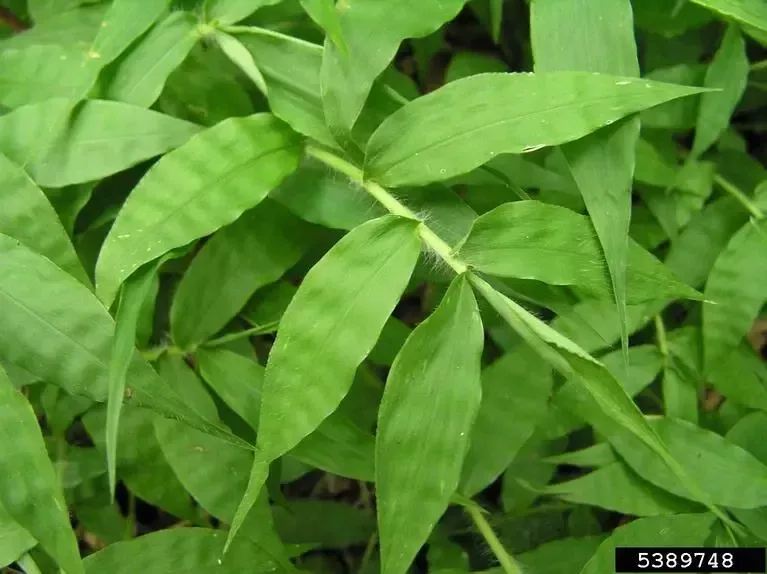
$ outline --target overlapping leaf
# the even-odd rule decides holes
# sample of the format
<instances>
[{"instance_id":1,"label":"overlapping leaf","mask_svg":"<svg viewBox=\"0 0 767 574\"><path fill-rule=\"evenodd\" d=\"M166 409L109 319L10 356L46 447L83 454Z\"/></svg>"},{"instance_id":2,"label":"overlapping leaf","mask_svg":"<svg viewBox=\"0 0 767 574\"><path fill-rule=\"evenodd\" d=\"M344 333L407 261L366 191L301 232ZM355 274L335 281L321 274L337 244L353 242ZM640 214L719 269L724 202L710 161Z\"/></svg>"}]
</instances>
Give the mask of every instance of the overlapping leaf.
<instances>
[{"instance_id":1,"label":"overlapping leaf","mask_svg":"<svg viewBox=\"0 0 767 574\"><path fill-rule=\"evenodd\" d=\"M576 140L626 116L671 100L701 92L702 89L609 75L578 72L560 72L543 74L482 74L453 82L406 105L386 119L371 137L366 150L366 173L382 185L397 186L428 183L465 173L502 153L523 153Z\"/></svg>"},{"instance_id":2,"label":"overlapping leaf","mask_svg":"<svg viewBox=\"0 0 767 574\"><path fill-rule=\"evenodd\" d=\"M479 217L459 250L461 257L478 270L498 276L537 280L556 285L572 285L593 296L610 299L611 285L599 241L588 219L565 208L534 201L519 201L505 204ZM677 279L654 257L629 239L627 282L627 300L632 303L681 297L697 299L701 296Z\"/></svg>"},{"instance_id":3,"label":"overlapping leaf","mask_svg":"<svg viewBox=\"0 0 767 574\"><path fill-rule=\"evenodd\" d=\"M298 163L300 140L287 126L269 114L257 114L246 118L232 118L199 134L182 147L164 156L144 177L126 201L104 243L96 269L97 292L106 304L111 304L120 284L143 264L233 222L246 210L255 206L287 175L295 169Z\"/></svg>"},{"instance_id":4,"label":"overlapping leaf","mask_svg":"<svg viewBox=\"0 0 767 574\"><path fill-rule=\"evenodd\" d=\"M404 574L436 523L447 508L450 498L458 486L463 461L470 444L470 433L481 401L480 363L483 344L482 325L474 296L464 275L455 279L434 313L414 330L397 356L388 377L379 413L376 446L376 484L378 519L381 543L383 574Z\"/></svg>"},{"instance_id":5,"label":"overlapping leaf","mask_svg":"<svg viewBox=\"0 0 767 574\"><path fill-rule=\"evenodd\" d=\"M176 289L171 313L171 331L175 343L182 348L188 348L204 341L225 326L244 306L256 290L280 278L309 248L314 237L313 228L303 223L286 209L273 202L266 200L255 208L246 212L232 224L220 230L198 253Z\"/></svg>"},{"instance_id":6,"label":"overlapping leaf","mask_svg":"<svg viewBox=\"0 0 767 574\"><path fill-rule=\"evenodd\" d=\"M276 4L280 0L205 0L205 14L209 21L216 21L222 24L230 24L238 22L244 19L261 7Z\"/></svg>"},{"instance_id":7,"label":"overlapping leaf","mask_svg":"<svg viewBox=\"0 0 767 574\"><path fill-rule=\"evenodd\" d=\"M76 538L70 526L67 506L54 469L49 459L36 416L29 403L13 386L4 371L0 368L0 441L3 445L3 454L0 458L0 502L8 515L38 540L42 546L67 573L78 574L84 572L78 549Z\"/></svg>"},{"instance_id":8,"label":"overlapping leaf","mask_svg":"<svg viewBox=\"0 0 767 574\"><path fill-rule=\"evenodd\" d=\"M760 0L690 0L694 3L709 9L723 17L735 20L763 31L767 31L767 6Z\"/></svg>"},{"instance_id":9,"label":"overlapping leaf","mask_svg":"<svg viewBox=\"0 0 767 574\"><path fill-rule=\"evenodd\" d=\"M0 118L0 152L24 168L39 186L59 187L97 180L125 169L179 146L200 129L193 124L138 107L116 102L93 100L83 102L75 111L64 133L45 150L40 150L40 133L45 134L66 114L72 102L65 99L56 99L21 107Z\"/></svg>"},{"instance_id":10,"label":"overlapping leaf","mask_svg":"<svg viewBox=\"0 0 767 574\"><path fill-rule=\"evenodd\" d=\"M4 508L0 504L0 566L6 566L17 559L25 552L37 544L33 536L8 515Z\"/></svg>"}]
</instances>

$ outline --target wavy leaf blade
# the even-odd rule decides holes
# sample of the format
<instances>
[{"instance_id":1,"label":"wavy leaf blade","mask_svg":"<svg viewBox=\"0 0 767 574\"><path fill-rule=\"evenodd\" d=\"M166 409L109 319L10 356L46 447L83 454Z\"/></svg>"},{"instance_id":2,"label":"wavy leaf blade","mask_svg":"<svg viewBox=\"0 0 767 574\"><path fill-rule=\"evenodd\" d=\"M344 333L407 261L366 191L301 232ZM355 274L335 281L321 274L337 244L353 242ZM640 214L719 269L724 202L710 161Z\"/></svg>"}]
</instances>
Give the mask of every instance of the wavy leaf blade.
<instances>
[{"instance_id":1,"label":"wavy leaf blade","mask_svg":"<svg viewBox=\"0 0 767 574\"><path fill-rule=\"evenodd\" d=\"M299 136L270 114L256 114L245 118L232 118L202 132L181 147L166 155L151 168L132 192L121 210L102 247L96 269L97 293L106 304L111 304L121 283L142 265L177 247L182 246L211 233L237 219L244 211L255 206L298 165L300 146Z\"/></svg>"},{"instance_id":2,"label":"wavy leaf blade","mask_svg":"<svg viewBox=\"0 0 767 574\"><path fill-rule=\"evenodd\" d=\"M40 150L39 133L47 134L69 111L73 102L64 98L21 107L0 118L0 151L17 164L22 165L37 184L44 187L61 187L98 180L133 166L141 162L164 153L184 143L200 129L194 124L152 111L122 103L102 100L91 100L83 102L75 109L68 125L61 135Z\"/></svg>"},{"instance_id":3,"label":"wavy leaf blade","mask_svg":"<svg viewBox=\"0 0 767 574\"><path fill-rule=\"evenodd\" d=\"M91 282L81 264L67 233L54 209L44 193L29 177L22 168L0 153L0 232L20 241L33 250L45 256L71 275L87 285Z\"/></svg>"},{"instance_id":4,"label":"wavy leaf blade","mask_svg":"<svg viewBox=\"0 0 767 574\"><path fill-rule=\"evenodd\" d=\"M465 261L478 270L498 276L537 280L556 285L571 285L592 296L605 299L611 298L611 286L607 267L598 238L588 218L562 207L530 200L507 203L477 218L458 252ZM677 298L700 299L700 294L681 282L658 259L629 239L628 280L628 302L634 303Z\"/></svg>"},{"instance_id":5,"label":"wavy leaf blade","mask_svg":"<svg viewBox=\"0 0 767 574\"><path fill-rule=\"evenodd\" d=\"M627 302L627 270L629 225L631 214L631 194L635 163L635 150L639 137L639 117L630 117L580 140L564 145L562 151L584 201L605 255L621 325L621 337L624 348L628 347ZM639 66L634 35L632 7L630 0L612 0L564 2L560 0L540 0L531 6L531 33L536 72L585 71L639 77Z\"/></svg>"},{"instance_id":6,"label":"wavy leaf blade","mask_svg":"<svg viewBox=\"0 0 767 574\"><path fill-rule=\"evenodd\" d=\"M487 162L497 155L505 153L519 154L576 140L626 116L672 100L698 93L704 89L609 75L578 72L555 72L542 74L482 74L455 81L409 103L387 118L371 137L366 150L366 171L369 177L386 186L399 186L429 183L462 174Z\"/></svg>"},{"instance_id":7,"label":"wavy leaf blade","mask_svg":"<svg viewBox=\"0 0 767 574\"><path fill-rule=\"evenodd\" d=\"M395 359L386 384L379 412L376 446L376 482L383 574L404 574L436 523L447 508L450 498L458 487L463 463L470 444L470 432L479 408L482 394L480 378L481 357L484 340L482 324L476 302L466 277L462 275L454 280L434 313L414 330Z\"/></svg>"},{"instance_id":8,"label":"wavy leaf blade","mask_svg":"<svg viewBox=\"0 0 767 574\"><path fill-rule=\"evenodd\" d=\"M727 127L734 112L746 89L750 67L746 49L746 43L737 25L730 25L725 32L720 45L707 70L704 83L705 87L719 90L702 94L696 123L695 136L691 153L691 157L698 157L717 141Z\"/></svg>"},{"instance_id":9,"label":"wavy leaf blade","mask_svg":"<svg viewBox=\"0 0 767 574\"><path fill-rule=\"evenodd\" d=\"M0 367L0 441L3 445L3 453L0 457L0 502L9 516L37 539L45 550L52 556L63 569L74 574L85 573L80 559L77 541L71 528L66 502L53 467L49 459L37 418L30 404L13 386L4 371Z\"/></svg>"},{"instance_id":10,"label":"wavy leaf blade","mask_svg":"<svg viewBox=\"0 0 767 574\"><path fill-rule=\"evenodd\" d=\"M222 329L246 304L249 298L260 288L277 280L303 256L315 238L314 229L300 220L278 204L266 199L253 209L246 212L233 223L218 231L199 251L178 285L171 309L171 331L174 342L181 348L190 348L201 343Z\"/></svg>"},{"instance_id":11,"label":"wavy leaf blade","mask_svg":"<svg viewBox=\"0 0 767 574\"><path fill-rule=\"evenodd\" d=\"M707 281L704 293L707 299L715 303L703 307L703 331L704 365L707 372L713 372L719 362L728 357L752 326L767 298L767 293L764 287L767 283L767 267L764 263L764 256L767 251L767 220L748 222L731 238L727 246L717 259Z\"/></svg>"},{"instance_id":12,"label":"wavy leaf blade","mask_svg":"<svg viewBox=\"0 0 767 574\"><path fill-rule=\"evenodd\" d=\"M404 39L429 35L458 14L467 0L422 0L416 4L403 0L394 0L384 4L375 0L360 0L355 2L353 8L337 5L340 34L344 41L344 47L339 47L329 39L325 42L321 72L323 108L329 129L342 144L348 142L351 131L363 108L375 80L392 60ZM386 26L381 26L382 21L386 21Z\"/></svg>"}]
</instances>

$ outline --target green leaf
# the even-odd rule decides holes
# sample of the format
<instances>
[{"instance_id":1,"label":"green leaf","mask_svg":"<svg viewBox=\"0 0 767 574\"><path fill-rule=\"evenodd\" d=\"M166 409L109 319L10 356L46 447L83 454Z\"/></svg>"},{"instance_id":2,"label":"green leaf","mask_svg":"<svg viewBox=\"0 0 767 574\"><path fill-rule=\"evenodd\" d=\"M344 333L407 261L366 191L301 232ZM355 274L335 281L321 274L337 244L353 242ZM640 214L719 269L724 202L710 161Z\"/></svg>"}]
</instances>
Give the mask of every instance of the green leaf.
<instances>
[{"instance_id":1,"label":"green leaf","mask_svg":"<svg viewBox=\"0 0 767 574\"><path fill-rule=\"evenodd\" d=\"M480 53L472 52L457 52L452 58L448 67L445 73L445 79L446 83L474 75L485 73L500 73L508 71L508 66L500 60Z\"/></svg>"},{"instance_id":2,"label":"green leaf","mask_svg":"<svg viewBox=\"0 0 767 574\"><path fill-rule=\"evenodd\" d=\"M605 257L611 280L612 292L617 305L623 347L628 348L627 287L628 236L631 211L631 196L636 144L639 138L640 123L638 117L632 117L599 131L590 136L563 146L562 151L575 181L583 197ZM630 0L571 1L551 0L538 0L531 6L531 33L536 72L583 71L634 77L640 76L633 27L632 6Z\"/></svg>"},{"instance_id":3,"label":"green leaf","mask_svg":"<svg viewBox=\"0 0 767 574\"><path fill-rule=\"evenodd\" d=\"M49 44L5 48L0 53L0 104L11 109L29 104L39 103L52 98L66 97L81 90L83 86L90 87L94 78L93 69L82 65L83 52L70 47Z\"/></svg>"},{"instance_id":4,"label":"green leaf","mask_svg":"<svg viewBox=\"0 0 767 574\"><path fill-rule=\"evenodd\" d=\"M115 333L109 367L106 431L106 446L110 493L114 498L116 485L116 468L119 421L124 398L127 374L135 354L136 332L141 310L148 296L156 274L164 261L160 259L154 264L139 270L124 286L121 292L117 311Z\"/></svg>"},{"instance_id":5,"label":"green leaf","mask_svg":"<svg viewBox=\"0 0 767 574\"><path fill-rule=\"evenodd\" d=\"M701 92L703 89L608 75L577 72L559 72L543 74L481 74L453 82L404 106L381 124L369 141L366 153L366 173L382 185L399 186L442 180L467 172L502 153L523 153L576 140L626 116L671 100Z\"/></svg>"},{"instance_id":6,"label":"green leaf","mask_svg":"<svg viewBox=\"0 0 767 574\"><path fill-rule=\"evenodd\" d=\"M386 216L359 226L332 248L307 274L285 313L267 364L261 413L269 413L260 419L258 445L275 458L286 452L317 427L338 405L350 388L356 369L372 348L408 281L420 249L420 241L416 231L416 222L393 216ZM306 376L314 380L310 388L305 385ZM293 424L285 425L284 420L292 420Z\"/></svg>"},{"instance_id":7,"label":"green leaf","mask_svg":"<svg viewBox=\"0 0 767 574\"><path fill-rule=\"evenodd\" d=\"M56 139L52 146L38 153L28 162L28 156L39 147L39 134L48 132L71 106L70 100L56 99L19 108L8 114L0 117L0 151L17 164L22 165L39 186L60 187L97 180L128 168L180 145L200 129L193 124L138 107L116 102L93 100L83 102L76 110L61 138Z\"/></svg>"},{"instance_id":8,"label":"green leaf","mask_svg":"<svg viewBox=\"0 0 767 574\"><path fill-rule=\"evenodd\" d=\"M227 56L258 88L264 95L268 94L266 82L249 51L243 46L241 42L232 36L219 31L215 32L215 38L220 48Z\"/></svg>"},{"instance_id":9,"label":"green leaf","mask_svg":"<svg viewBox=\"0 0 767 574\"><path fill-rule=\"evenodd\" d=\"M153 421L157 416L150 411L126 405L122 411L118 432L116 453L117 475L133 495L181 519L193 519L195 515L189 495L164 456L155 434ZM98 450L102 467L107 454L106 449L106 438L107 410L104 405L99 405L86 413L81 419L90 437ZM104 489L105 493L109 493L109 486L105 482ZM112 500L112 496L107 496L107 500Z\"/></svg>"},{"instance_id":10,"label":"green leaf","mask_svg":"<svg viewBox=\"0 0 767 574\"><path fill-rule=\"evenodd\" d=\"M293 544L312 543L317 544L324 548L345 548L351 546L366 544L375 531L376 524L374 515L368 511L344 503L327 500L306 500L290 500L287 505L274 508L274 518L276 530L284 542Z\"/></svg>"},{"instance_id":11,"label":"green leaf","mask_svg":"<svg viewBox=\"0 0 767 574\"><path fill-rule=\"evenodd\" d=\"M233 223L220 230L199 251L177 287L171 310L171 331L175 344L183 349L193 348L221 330L244 306L256 290L279 279L309 248L314 236L312 229L275 202L264 200L260 205L246 212Z\"/></svg>"},{"instance_id":12,"label":"green leaf","mask_svg":"<svg viewBox=\"0 0 767 574\"><path fill-rule=\"evenodd\" d=\"M0 503L8 515L39 541L41 545L67 573L76 574L84 572L78 549L76 538L70 526L68 511L56 474L48 456L36 415L24 396L14 388L4 371L0 368L0 441L3 445L3 454L0 458Z\"/></svg>"},{"instance_id":13,"label":"green leaf","mask_svg":"<svg viewBox=\"0 0 767 574\"><path fill-rule=\"evenodd\" d=\"M33 250L45 256L65 271L86 285L91 284L68 237L67 233L53 208L45 195L19 166L0 154L0 232L20 241Z\"/></svg>"},{"instance_id":14,"label":"green leaf","mask_svg":"<svg viewBox=\"0 0 767 574\"><path fill-rule=\"evenodd\" d=\"M767 291L763 288L767 283L767 267L764 263L764 256L767 251L767 220L758 222L752 221L745 224L732 238L724 250L717 259L705 287L706 298L716 304L705 305L703 309L703 334L704 362L706 371L712 371L719 362L727 357L750 329L760 310L767 299Z\"/></svg>"},{"instance_id":15,"label":"green leaf","mask_svg":"<svg viewBox=\"0 0 767 574\"><path fill-rule=\"evenodd\" d=\"M113 345L115 325L110 315L91 291L43 257L34 253L14 239L0 235L0 314L4 321L4 327L0 332L0 357L23 368L74 395L82 395L103 403L107 398L109 362ZM241 446L248 446L219 427L211 424L192 409L138 356L134 356L128 372L128 386L133 397L132 402L197 427Z\"/></svg>"},{"instance_id":16,"label":"green leaf","mask_svg":"<svg viewBox=\"0 0 767 574\"><path fill-rule=\"evenodd\" d=\"M652 417L647 420L675 457L690 475L695 476L699 485L714 504L739 508L753 508L764 506L767 499L767 467L742 448L731 443L713 432L683 421L661 417ZM679 483L678 479L652 455L646 446L624 432L616 432L607 438L619 454L637 473L650 482L678 496L695 500Z\"/></svg>"},{"instance_id":17,"label":"green leaf","mask_svg":"<svg viewBox=\"0 0 767 574\"><path fill-rule=\"evenodd\" d=\"M723 17L735 20L763 31L767 31L767 6L760 0L691 0L691 1L712 11Z\"/></svg>"},{"instance_id":18,"label":"green leaf","mask_svg":"<svg viewBox=\"0 0 767 574\"><path fill-rule=\"evenodd\" d=\"M287 572L267 550L257 543L247 538L241 538L224 557L221 552L225 538L223 531L203 528L174 528L148 534L133 540L115 543L88 557L84 562L87 574L110 572L117 574L131 574L139 571L148 574L187 574L191 572L215 572L221 574L241 574L246 571L255 574L265 574L275 572Z\"/></svg>"},{"instance_id":19,"label":"green leaf","mask_svg":"<svg viewBox=\"0 0 767 574\"><path fill-rule=\"evenodd\" d=\"M708 88L714 88L721 91L702 93L691 155L696 158L716 142L727 127L734 112L746 89L749 72L749 63L744 39L737 25L730 25L727 30L717 51L707 71L704 85Z\"/></svg>"},{"instance_id":20,"label":"green leaf","mask_svg":"<svg viewBox=\"0 0 767 574\"><path fill-rule=\"evenodd\" d=\"M407 284L420 252L420 241L417 231L417 222L395 216L386 216L361 225L342 239L308 273L285 313L267 364L258 432L257 452L250 481L230 532L231 540L263 485L271 461L286 453L318 427L337 407L351 386L356 369L373 348L383 327ZM305 384L308 377L314 382L310 387Z\"/></svg>"},{"instance_id":21,"label":"green leaf","mask_svg":"<svg viewBox=\"0 0 767 574\"><path fill-rule=\"evenodd\" d=\"M482 400L478 415L471 431L471 444L463 466L460 491L470 498L493 482L509 465L520 449L529 439L547 411L547 405L553 382L551 368L526 346L521 346L516 350L506 354L482 371Z\"/></svg>"},{"instance_id":22,"label":"green leaf","mask_svg":"<svg viewBox=\"0 0 767 574\"><path fill-rule=\"evenodd\" d=\"M335 0L300 0L301 6L315 23L325 30L327 36L339 50L342 55L347 56L347 49L343 34L340 15L340 9L343 9L343 5L337 7Z\"/></svg>"},{"instance_id":23,"label":"green leaf","mask_svg":"<svg viewBox=\"0 0 767 574\"><path fill-rule=\"evenodd\" d=\"M158 99L170 74L182 63L199 39L196 27L197 23L193 15L185 12L174 12L157 24L128 52L111 66L114 70L104 91L104 98L121 101L141 107L149 107Z\"/></svg>"},{"instance_id":24,"label":"green leaf","mask_svg":"<svg viewBox=\"0 0 767 574\"><path fill-rule=\"evenodd\" d=\"M522 513L529 508L538 497L538 493L553 477L556 471L556 466L542 460L547 456L562 452L567 446L567 439L558 439L554 441L544 441L540 433L536 433L521 449L504 474L502 482L501 501L504 510L507 514L514 515Z\"/></svg>"},{"instance_id":25,"label":"green leaf","mask_svg":"<svg viewBox=\"0 0 767 574\"><path fill-rule=\"evenodd\" d=\"M493 41L497 44L500 42L501 30L503 19L503 6L504 0L490 0L491 29Z\"/></svg>"},{"instance_id":26,"label":"green leaf","mask_svg":"<svg viewBox=\"0 0 767 574\"><path fill-rule=\"evenodd\" d=\"M287 36L276 34L265 35L254 33L238 35L238 38L249 51L266 81L270 110L298 132L327 145L336 146L325 123L320 92L320 70L323 50L321 46Z\"/></svg>"},{"instance_id":27,"label":"green leaf","mask_svg":"<svg viewBox=\"0 0 767 574\"><path fill-rule=\"evenodd\" d=\"M689 285L696 288L704 284L719 255L732 237L748 219L748 214L740 203L734 198L728 196L716 199L706 206L690 222L678 237L673 240L665 264L675 274Z\"/></svg>"},{"instance_id":28,"label":"green leaf","mask_svg":"<svg viewBox=\"0 0 767 574\"><path fill-rule=\"evenodd\" d=\"M396 0L384 3L373 0L358 0L351 6L343 3L336 8L339 14L340 26L346 49L342 50L331 41L326 41L323 54L322 69L322 101L326 120L331 132L342 143L347 141L369 95L374 82L393 59L402 41L406 39L426 36L434 32L444 23L454 18L464 5L466 0L423 0L417 4L402 0Z\"/></svg>"},{"instance_id":29,"label":"green leaf","mask_svg":"<svg viewBox=\"0 0 767 574\"><path fill-rule=\"evenodd\" d=\"M282 0L205 0L205 12L208 22L216 21L222 24L232 24L241 21L263 6L268 6L276 4Z\"/></svg>"},{"instance_id":30,"label":"green leaf","mask_svg":"<svg viewBox=\"0 0 767 574\"><path fill-rule=\"evenodd\" d=\"M625 436L630 437L633 444L641 445L644 453L653 455L652 459L657 466L662 466L667 475L674 477L676 489L694 496L718 515L722 513L714 508L708 498L708 493L702 491L685 468L681 466L629 396L610 372L600 363L577 346L511 300L499 293L483 280L471 275L472 282L504 320L518 332L528 344L565 376L577 380L591 396L592 401L584 404L583 416L593 424L607 421L611 427L621 430Z\"/></svg>"},{"instance_id":31,"label":"green leaf","mask_svg":"<svg viewBox=\"0 0 767 574\"><path fill-rule=\"evenodd\" d=\"M600 535L576 538L566 538L542 544L533 550L520 554L515 557L518 562L526 572L533 572L537 574L577 574L595 552L605 537Z\"/></svg>"},{"instance_id":32,"label":"green leaf","mask_svg":"<svg viewBox=\"0 0 767 574\"><path fill-rule=\"evenodd\" d=\"M174 249L211 233L235 220L245 211L255 206L287 175L296 168L299 158L300 139L287 126L269 114L257 114L244 118L232 118L200 133L183 146L166 155L150 169L134 189L122 208L103 245L96 268L97 293L106 304L111 304L121 283L142 265Z\"/></svg>"},{"instance_id":33,"label":"green leaf","mask_svg":"<svg viewBox=\"0 0 767 574\"><path fill-rule=\"evenodd\" d=\"M556 285L573 285L589 295L604 299L610 299L611 287L601 247L588 218L564 208L535 201L520 201L505 204L479 217L459 250L460 256L477 270L498 276L537 280ZM627 277L628 299L630 303L679 298L701 299L700 295L674 277L660 262L630 239Z\"/></svg>"},{"instance_id":34,"label":"green leaf","mask_svg":"<svg viewBox=\"0 0 767 574\"><path fill-rule=\"evenodd\" d=\"M465 276L461 275L454 280L435 312L414 330L397 356L388 377L379 413L376 446L376 486L378 519L381 543L382 569L383 574L404 574L435 525L447 508L451 497L458 487L464 458L470 446L470 433L479 409L482 392L480 379L481 357L484 339L482 326L475 300Z\"/></svg>"},{"instance_id":35,"label":"green leaf","mask_svg":"<svg viewBox=\"0 0 767 574\"><path fill-rule=\"evenodd\" d=\"M545 490L546 494L553 495L572 503L590 505L625 514L637 516L649 516L663 514L677 514L699 510L695 504L671 494L645 481L632 470L623 463L618 461L607 465L582 477L548 486Z\"/></svg>"},{"instance_id":36,"label":"green leaf","mask_svg":"<svg viewBox=\"0 0 767 574\"><path fill-rule=\"evenodd\" d=\"M618 461L615 453L608 443L599 443L580 450L547 457L544 462L546 462L558 465L568 465L581 467L598 468L604 467Z\"/></svg>"},{"instance_id":37,"label":"green leaf","mask_svg":"<svg viewBox=\"0 0 767 574\"><path fill-rule=\"evenodd\" d=\"M594 555L581 570L581 574L613 574L615 567L615 548L622 546L647 546L656 547L703 546L711 530L714 520L714 515L707 514L682 514L671 516L662 516L642 518L631 522L614 530L608 539L603 542Z\"/></svg>"},{"instance_id":38,"label":"green leaf","mask_svg":"<svg viewBox=\"0 0 767 574\"><path fill-rule=\"evenodd\" d=\"M7 566L18 558L28 550L36 545L37 543L33 536L8 515L8 513L0 503L0 567Z\"/></svg>"}]
</instances>

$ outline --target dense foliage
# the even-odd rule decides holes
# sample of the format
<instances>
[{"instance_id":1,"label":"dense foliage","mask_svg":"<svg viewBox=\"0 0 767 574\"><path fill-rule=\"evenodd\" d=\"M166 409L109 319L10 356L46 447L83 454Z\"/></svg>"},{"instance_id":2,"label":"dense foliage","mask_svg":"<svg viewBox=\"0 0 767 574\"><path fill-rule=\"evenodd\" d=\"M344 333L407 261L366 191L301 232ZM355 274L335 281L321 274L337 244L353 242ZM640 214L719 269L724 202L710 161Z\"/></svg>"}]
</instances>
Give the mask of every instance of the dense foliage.
<instances>
[{"instance_id":1,"label":"dense foliage","mask_svg":"<svg viewBox=\"0 0 767 574\"><path fill-rule=\"evenodd\" d=\"M152 574L296 572L610 574L615 546L767 546L767 368L763 356L767 294L767 150L767 2L754 0L0 0L0 569L33 574Z\"/></svg>"}]
</instances>

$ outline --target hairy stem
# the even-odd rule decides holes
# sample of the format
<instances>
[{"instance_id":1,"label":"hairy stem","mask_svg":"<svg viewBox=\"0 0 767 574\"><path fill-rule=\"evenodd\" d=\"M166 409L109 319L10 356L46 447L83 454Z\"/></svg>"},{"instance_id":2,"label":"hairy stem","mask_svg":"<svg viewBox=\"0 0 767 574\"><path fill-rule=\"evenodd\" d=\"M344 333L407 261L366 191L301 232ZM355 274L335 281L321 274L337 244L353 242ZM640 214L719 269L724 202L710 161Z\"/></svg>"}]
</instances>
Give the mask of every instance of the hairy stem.
<instances>
[{"instance_id":1,"label":"hairy stem","mask_svg":"<svg viewBox=\"0 0 767 574\"><path fill-rule=\"evenodd\" d=\"M521 574L521 569L505 549L480 509L472 505L464 507L466 511L470 516L481 534L495 555L505 574Z\"/></svg>"},{"instance_id":2,"label":"hairy stem","mask_svg":"<svg viewBox=\"0 0 767 574\"><path fill-rule=\"evenodd\" d=\"M330 167L344 174L354 182L359 184L377 201L392 214L419 221L419 233L423 242L457 273L461 274L467 271L468 265L455 256L452 248L421 220L417 216L414 212L399 201L386 189L374 182L364 180L363 171L352 164L332 153L309 145L306 150L307 154L324 163Z\"/></svg>"}]
</instances>

